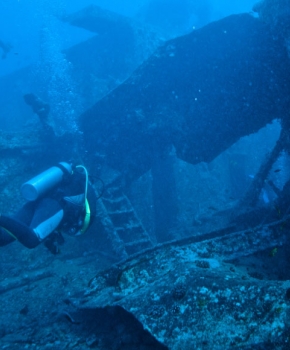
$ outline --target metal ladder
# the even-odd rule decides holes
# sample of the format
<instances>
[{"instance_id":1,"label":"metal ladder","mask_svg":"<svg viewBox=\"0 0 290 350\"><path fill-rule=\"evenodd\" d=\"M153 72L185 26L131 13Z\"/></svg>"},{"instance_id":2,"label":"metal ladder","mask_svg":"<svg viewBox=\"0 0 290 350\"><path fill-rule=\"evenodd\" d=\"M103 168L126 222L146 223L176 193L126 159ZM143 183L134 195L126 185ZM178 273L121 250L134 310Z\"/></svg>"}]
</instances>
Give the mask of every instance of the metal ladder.
<instances>
[{"instance_id":1,"label":"metal ladder","mask_svg":"<svg viewBox=\"0 0 290 350\"><path fill-rule=\"evenodd\" d=\"M124 193L119 183L119 179L115 178L109 185L106 185L106 189L102 197L98 202L97 210L97 214L101 220L104 229L107 236L112 243L114 251L122 258L125 258L142 250L153 247L153 244L148 233L139 218L132 204L129 199Z\"/></svg>"}]
</instances>

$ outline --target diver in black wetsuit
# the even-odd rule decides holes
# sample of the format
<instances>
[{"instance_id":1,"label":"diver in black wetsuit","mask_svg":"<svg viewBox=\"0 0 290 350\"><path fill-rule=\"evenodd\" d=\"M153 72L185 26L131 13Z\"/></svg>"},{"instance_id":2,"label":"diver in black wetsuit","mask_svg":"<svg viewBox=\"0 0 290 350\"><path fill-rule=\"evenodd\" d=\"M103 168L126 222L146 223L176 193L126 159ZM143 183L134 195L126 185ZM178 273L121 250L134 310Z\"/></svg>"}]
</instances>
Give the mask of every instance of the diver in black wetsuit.
<instances>
[{"instance_id":1,"label":"diver in black wetsuit","mask_svg":"<svg viewBox=\"0 0 290 350\"><path fill-rule=\"evenodd\" d=\"M34 248L43 241L47 248L54 254L58 253L58 243L63 243L62 233L67 233L71 235L78 235L84 233L88 228L92 221L92 216L94 216L96 207L96 198L95 193L89 184L87 170L82 166L78 166L73 170L70 164L61 162L22 185L22 194L28 201L19 211L16 215L8 216L0 214L0 246L4 246L17 240L28 248Z\"/></svg>"}]
</instances>

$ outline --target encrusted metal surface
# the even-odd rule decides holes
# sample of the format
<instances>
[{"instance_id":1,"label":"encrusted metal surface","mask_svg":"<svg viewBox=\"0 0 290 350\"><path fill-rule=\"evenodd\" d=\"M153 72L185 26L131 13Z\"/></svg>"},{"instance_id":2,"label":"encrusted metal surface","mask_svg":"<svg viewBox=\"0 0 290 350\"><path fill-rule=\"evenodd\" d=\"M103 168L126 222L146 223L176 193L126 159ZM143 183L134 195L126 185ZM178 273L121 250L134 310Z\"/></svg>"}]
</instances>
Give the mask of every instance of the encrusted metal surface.
<instances>
[{"instance_id":1,"label":"encrusted metal surface","mask_svg":"<svg viewBox=\"0 0 290 350\"><path fill-rule=\"evenodd\" d=\"M221 231L212 233L212 240L208 234L206 239L194 237L164 245L143 253L100 273L92 279L81 307L90 308L102 308L108 306L120 306L135 316L154 337L171 349L200 348L204 346L218 350L223 346L229 349L243 345L248 345L269 340L274 343L280 336L286 341L285 329L290 326L288 317L290 309L285 296L287 290L290 286L289 282L260 280L258 274L251 278L244 270L224 261L248 255L258 251L281 245L285 241L287 229L287 219L242 232L225 233Z\"/></svg>"}]
</instances>

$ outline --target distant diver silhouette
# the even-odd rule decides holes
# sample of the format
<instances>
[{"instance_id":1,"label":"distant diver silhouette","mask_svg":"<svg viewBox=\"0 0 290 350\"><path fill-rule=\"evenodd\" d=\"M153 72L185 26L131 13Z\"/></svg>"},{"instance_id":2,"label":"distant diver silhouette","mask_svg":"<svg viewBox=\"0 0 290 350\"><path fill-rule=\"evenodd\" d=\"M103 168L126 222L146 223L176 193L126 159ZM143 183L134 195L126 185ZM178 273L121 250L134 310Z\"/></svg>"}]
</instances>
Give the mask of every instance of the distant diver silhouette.
<instances>
[{"instance_id":1,"label":"distant diver silhouette","mask_svg":"<svg viewBox=\"0 0 290 350\"><path fill-rule=\"evenodd\" d=\"M50 126L48 122L48 118L50 110L50 105L41 100L39 97L32 93L28 93L30 94L25 94L23 97L27 105L31 106L32 109L34 113L38 116L41 123L44 129L49 136L55 136L55 134L52 127Z\"/></svg>"},{"instance_id":2,"label":"distant diver silhouette","mask_svg":"<svg viewBox=\"0 0 290 350\"><path fill-rule=\"evenodd\" d=\"M1 39L0 41L0 48L1 48L3 52L1 58L4 59L6 58L8 53L11 51L12 45L8 44L10 43L4 43Z\"/></svg>"},{"instance_id":3,"label":"distant diver silhouette","mask_svg":"<svg viewBox=\"0 0 290 350\"><path fill-rule=\"evenodd\" d=\"M26 103L32 107L34 113L38 115L38 116L42 122L46 122L47 121L50 110L50 105L44 102L38 97L34 94L30 93L29 94L25 94L23 97Z\"/></svg>"}]
</instances>

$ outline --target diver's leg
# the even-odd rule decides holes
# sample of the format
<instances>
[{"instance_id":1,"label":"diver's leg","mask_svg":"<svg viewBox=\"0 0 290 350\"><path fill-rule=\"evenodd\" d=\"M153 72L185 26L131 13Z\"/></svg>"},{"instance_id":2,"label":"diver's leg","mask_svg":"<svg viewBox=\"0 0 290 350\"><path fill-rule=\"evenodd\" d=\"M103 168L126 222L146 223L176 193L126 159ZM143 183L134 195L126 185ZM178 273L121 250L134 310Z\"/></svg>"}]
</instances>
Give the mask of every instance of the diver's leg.
<instances>
[{"instance_id":1,"label":"diver's leg","mask_svg":"<svg viewBox=\"0 0 290 350\"><path fill-rule=\"evenodd\" d=\"M32 220L29 227L25 222L21 222L18 218L1 215L0 218L0 227L1 227L8 231L12 238L17 239L21 243L28 248L34 248L40 243L56 229L59 225L63 217L63 211L61 207L57 201L51 199L45 198L38 203L33 216Z\"/></svg>"},{"instance_id":2,"label":"diver's leg","mask_svg":"<svg viewBox=\"0 0 290 350\"><path fill-rule=\"evenodd\" d=\"M13 238L17 240L25 246L29 248L33 248L37 246L40 242L40 241L34 231L31 229L25 224L15 218L3 215L1 215L0 218L0 227L3 229L7 230L11 236Z\"/></svg>"},{"instance_id":3,"label":"diver's leg","mask_svg":"<svg viewBox=\"0 0 290 350\"><path fill-rule=\"evenodd\" d=\"M5 246L15 241L15 238L4 229L2 228L0 228L0 247Z\"/></svg>"},{"instance_id":4,"label":"diver's leg","mask_svg":"<svg viewBox=\"0 0 290 350\"><path fill-rule=\"evenodd\" d=\"M12 233L13 232L18 228L19 228L18 224L15 223L14 220L15 219L21 223L25 224L28 226L30 223L33 217L35 207L35 203L33 202L28 202L14 215L8 219L8 217L5 217L1 219L1 214L0 217L0 225L1 227L1 224L9 226L12 232L11 232L7 229L3 228L0 227L0 242L0 246L4 246L13 242L18 239ZM22 229L21 227L21 231L23 231L23 227ZM26 231L26 227L25 229L24 231Z\"/></svg>"}]
</instances>

